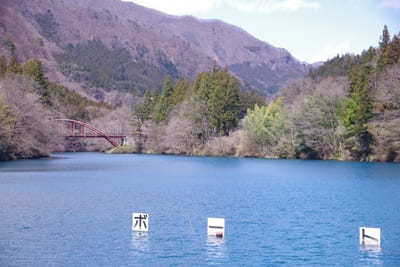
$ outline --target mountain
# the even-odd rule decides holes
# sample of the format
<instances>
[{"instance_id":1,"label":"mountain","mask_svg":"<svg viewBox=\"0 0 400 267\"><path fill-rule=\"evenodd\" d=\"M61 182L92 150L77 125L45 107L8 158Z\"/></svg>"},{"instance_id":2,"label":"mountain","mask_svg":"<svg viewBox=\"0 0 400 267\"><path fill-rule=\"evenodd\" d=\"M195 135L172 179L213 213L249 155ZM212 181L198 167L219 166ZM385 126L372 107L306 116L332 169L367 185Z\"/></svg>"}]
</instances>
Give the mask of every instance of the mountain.
<instances>
[{"instance_id":1,"label":"mountain","mask_svg":"<svg viewBox=\"0 0 400 267\"><path fill-rule=\"evenodd\" d=\"M2 45L0 53L10 55L14 52L19 60L24 61L33 58L38 58L44 63L50 79L63 84L80 92L102 100L109 94L119 91L140 94L147 90L160 87L167 75L175 79L182 76L193 79L199 72L210 70L215 62L219 65L227 68L241 80L245 87L254 88L265 94L275 93L280 87L289 81L304 76L309 66L293 58L287 50L274 47L255 38L238 27L215 20L202 20L188 16L172 16L131 3L114 0L0 0L0 41Z\"/></svg>"}]
</instances>

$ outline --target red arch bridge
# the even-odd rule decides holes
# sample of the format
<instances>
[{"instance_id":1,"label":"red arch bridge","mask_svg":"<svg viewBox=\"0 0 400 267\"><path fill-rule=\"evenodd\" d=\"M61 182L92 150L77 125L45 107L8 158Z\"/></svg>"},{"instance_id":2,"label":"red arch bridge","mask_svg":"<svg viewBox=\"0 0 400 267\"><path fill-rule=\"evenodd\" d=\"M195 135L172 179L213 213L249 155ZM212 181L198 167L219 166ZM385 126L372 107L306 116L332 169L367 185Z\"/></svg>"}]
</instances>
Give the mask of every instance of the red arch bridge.
<instances>
[{"instance_id":1,"label":"red arch bridge","mask_svg":"<svg viewBox=\"0 0 400 267\"><path fill-rule=\"evenodd\" d=\"M102 138L106 140L115 147L125 144L127 139L126 135L120 134L115 132L111 134L101 130L87 123L76 120L66 119L56 119L58 133L63 136L67 138L80 138L84 139L97 138Z\"/></svg>"}]
</instances>

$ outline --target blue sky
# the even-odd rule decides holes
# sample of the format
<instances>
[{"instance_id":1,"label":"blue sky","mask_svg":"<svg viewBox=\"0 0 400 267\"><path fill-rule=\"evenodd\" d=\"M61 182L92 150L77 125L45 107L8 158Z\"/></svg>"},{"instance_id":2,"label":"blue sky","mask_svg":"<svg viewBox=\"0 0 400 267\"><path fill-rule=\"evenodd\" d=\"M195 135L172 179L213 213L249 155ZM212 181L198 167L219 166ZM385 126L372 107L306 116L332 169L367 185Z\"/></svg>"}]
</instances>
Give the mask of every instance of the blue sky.
<instances>
[{"instance_id":1,"label":"blue sky","mask_svg":"<svg viewBox=\"0 0 400 267\"><path fill-rule=\"evenodd\" d=\"M400 33L400 0L126 0L173 15L192 15L199 18L208 19L218 19L239 26L254 36L275 46L285 48L297 59L311 63L325 60L344 53L359 53L370 46L377 46L384 24L388 25L391 34Z\"/></svg>"}]
</instances>

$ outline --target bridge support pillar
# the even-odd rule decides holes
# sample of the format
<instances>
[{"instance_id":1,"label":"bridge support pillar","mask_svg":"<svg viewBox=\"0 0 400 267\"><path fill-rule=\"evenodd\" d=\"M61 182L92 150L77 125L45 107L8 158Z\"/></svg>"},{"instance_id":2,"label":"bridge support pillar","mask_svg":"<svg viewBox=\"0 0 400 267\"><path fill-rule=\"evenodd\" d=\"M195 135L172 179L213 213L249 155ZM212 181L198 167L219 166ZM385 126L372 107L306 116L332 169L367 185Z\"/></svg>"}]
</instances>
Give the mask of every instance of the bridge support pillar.
<instances>
[{"instance_id":1,"label":"bridge support pillar","mask_svg":"<svg viewBox=\"0 0 400 267\"><path fill-rule=\"evenodd\" d=\"M125 145L127 142L127 137L123 137L125 138L121 138L121 145Z\"/></svg>"}]
</instances>

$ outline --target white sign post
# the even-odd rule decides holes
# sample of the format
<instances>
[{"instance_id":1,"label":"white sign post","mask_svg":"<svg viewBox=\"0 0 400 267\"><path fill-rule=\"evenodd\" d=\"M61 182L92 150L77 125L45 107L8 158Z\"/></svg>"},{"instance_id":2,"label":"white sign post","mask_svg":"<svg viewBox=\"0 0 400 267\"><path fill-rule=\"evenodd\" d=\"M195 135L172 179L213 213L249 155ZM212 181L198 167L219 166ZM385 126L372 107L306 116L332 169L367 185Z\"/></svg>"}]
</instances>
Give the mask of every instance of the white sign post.
<instances>
[{"instance_id":1,"label":"white sign post","mask_svg":"<svg viewBox=\"0 0 400 267\"><path fill-rule=\"evenodd\" d=\"M360 227L359 232L360 230L360 245L365 245L380 246L381 240L381 229L379 228L374 228Z\"/></svg>"},{"instance_id":2,"label":"white sign post","mask_svg":"<svg viewBox=\"0 0 400 267\"><path fill-rule=\"evenodd\" d=\"M148 223L149 219L149 215L145 213L133 213L132 216L132 231L143 231L147 232L149 224Z\"/></svg>"},{"instance_id":3,"label":"white sign post","mask_svg":"<svg viewBox=\"0 0 400 267\"><path fill-rule=\"evenodd\" d=\"M208 235L210 236L223 237L225 234L224 229L225 231L225 219L223 218L208 218L208 228L207 226L208 231Z\"/></svg>"}]
</instances>

